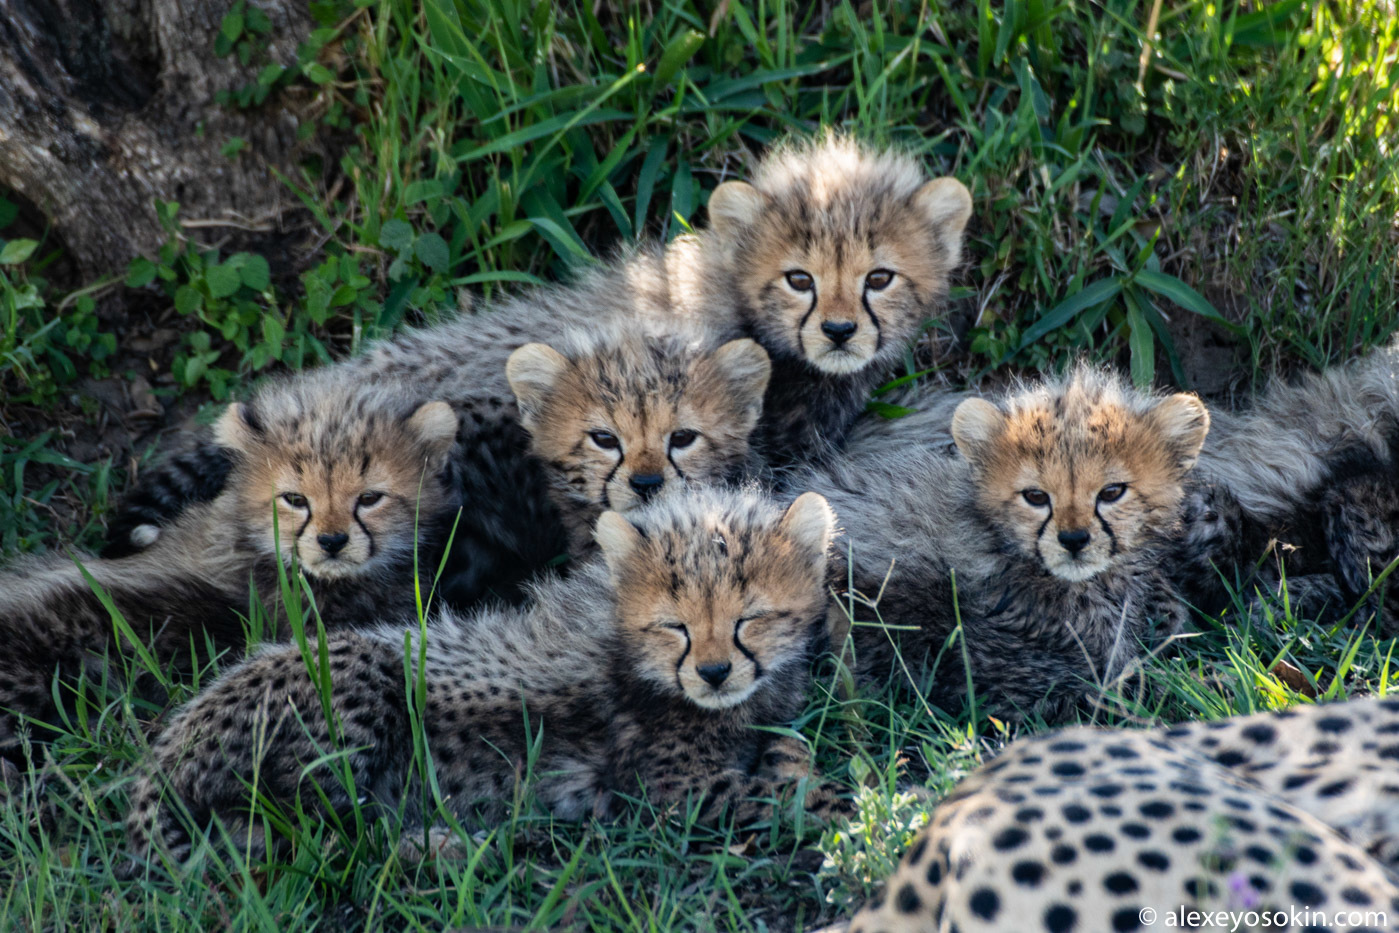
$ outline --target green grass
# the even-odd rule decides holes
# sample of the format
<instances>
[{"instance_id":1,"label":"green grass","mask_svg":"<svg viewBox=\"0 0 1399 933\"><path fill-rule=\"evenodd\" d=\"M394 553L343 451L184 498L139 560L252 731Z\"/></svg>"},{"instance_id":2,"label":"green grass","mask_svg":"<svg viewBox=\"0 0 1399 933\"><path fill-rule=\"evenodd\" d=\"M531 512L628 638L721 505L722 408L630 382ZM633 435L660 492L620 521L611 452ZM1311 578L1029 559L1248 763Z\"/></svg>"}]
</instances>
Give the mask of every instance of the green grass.
<instances>
[{"instance_id":1,"label":"green grass","mask_svg":"<svg viewBox=\"0 0 1399 933\"><path fill-rule=\"evenodd\" d=\"M53 248L0 242L0 429L52 419L58 427L0 437L0 547L5 554L94 541L122 486L125 463L68 457L63 433L95 428L102 416L78 387L120 365L97 299L174 308L181 336L155 391L204 401L268 372L342 355L408 321L430 320L464 288L480 294L561 277L627 238L674 235L702 217L706 194L778 136L837 124L878 143L901 144L972 187L976 206L952 316L968 329L956 346L939 325L909 361L971 379L999 367L1050 367L1081 353L1127 365L1139 380L1184 384L1226 361L1214 388L1251 388L1281 371L1342 360L1385 338L1399 323L1399 156L1393 148L1399 26L1376 0L1259 6L1164 3L1147 51L1149 1L853 4L735 3L711 25L714 5L669 1L645 7L501 0L315 4L321 25L300 69L268 79L316 87L322 128L353 140L339 165L311 165L290 183L319 223L324 246L305 266L265 277L259 260L202 246L169 209L172 245L110 282L51 284ZM656 821L644 804L615 825L554 823L526 797L496 832L466 839L467 859L412 866L398 859L394 826L331 827L294 811L285 815L300 843L286 863L204 854L189 866L120 879L127 784L156 710L120 689L77 711L68 734L51 746L45 809L8 804L0 821L0 926L16 929L425 929L486 926L607 930L792 929L845 915L890 870L896 846L944 791L1009 737L996 722L956 720L902 692L849 698L827 660L800 728L829 774L861 789L862 819L841 831L788 822L752 834ZM1274 672L1284 659L1330 697L1385 690L1392 649L1357 622L1329 627L1279 609L1248 626L1239 622L1243 601L1222 620L1199 619L1199 633L1109 692L1101 721L1140 724L1268 709L1297 699ZM178 703L194 685L154 671ZM0 201L0 238L13 218Z\"/></svg>"}]
</instances>

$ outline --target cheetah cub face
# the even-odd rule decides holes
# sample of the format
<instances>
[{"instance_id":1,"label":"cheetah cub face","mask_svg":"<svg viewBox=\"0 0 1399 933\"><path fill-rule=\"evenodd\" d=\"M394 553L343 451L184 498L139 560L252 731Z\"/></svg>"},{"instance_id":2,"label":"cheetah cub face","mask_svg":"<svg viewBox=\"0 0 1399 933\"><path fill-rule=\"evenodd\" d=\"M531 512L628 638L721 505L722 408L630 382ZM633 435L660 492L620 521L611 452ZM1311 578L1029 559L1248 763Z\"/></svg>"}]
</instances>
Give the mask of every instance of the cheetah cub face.
<instances>
[{"instance_id":1,"label":"cheetah cub face","mask_svg":"<svg viewBox=\"0 0 1399 933\"><path fill-rule=\"evenodd\" d=\"M712 231L726 246L743 303L760 341L775 354L804 360L818 371L837 375L851 374L898 352L946 294L948 275L959 261L962 234L972 207L967 188L951 177L928 181L917 161L898 153L869 151L848 139L832 136L812 143L791 145L769 154L756 169L753 184L731 181L716 188L708 205Z\"/></svg>"},{"instance_id":2,"label":"cheetah cub face","mask_svg":"<svg viewBox=\"0 0 1399 933\"><path fill-rule=\"evenodd\" d=\"M1088 580L1171 532L1178 521L1184 478L1198 456L1210 423L1206 408L1196 397L1182 393L1159 399L1135 391L1110 374L1081 367L1062 385L1029 390L1011 397L1000 407L977 397L964 401L954 413L952 431L955 444L971 466L980 511L999 531L1006 545L1028 560L1036 560L1055 577L1072 582Z\"/></svg>"},{"instance_id":3,"label":"cheetah cub face","mask_svg":"<svg viewBox=\"0 0 1399 933\"><path fill-rule=\"evenodd\" d=\"M325 579L348 577L395 561L413 551L416 524L444 508L449 495L441 473L457 434L457 418L447 402L404 403L391 387L356 389L319 386L317 380L305 378L265 392L249 403L233 403L215 425L215 440L230 451L235 463L227 493L238 499L252 545L289 563L294 556L306 574Z\"/></svg>"},{"instance_id":4,"label":"cheetah cub face","mask_svg":"<svg viewBox=\"0 0 1399 933\"><path fill-rule=\"evenodd\" d=\"M664 691L673 692L706 709L723 709L743 703L772 678L808 661L808 652L824 620L826 560L835 516L822 496L804 493L785 512L756 497L697 493L710 497L711 508L665 511L665 504L645 510L633 520L613 511L603 514L594 530L616 588L620 632L624 650L642 677Z\"/></svg>"},{"instance_id":5,"label":"cheetah cub face","mask_svg":"<svg viewBox=\"0 0 1399 933\"><path fill-rule=\"evenodd\" d=\"M737 478L749 457L749 436L758 422L771 368L766 352L752 340L734 340L711 352L700 351L680 337L630 338L612 341L571 358L544 344L527 344L510 355L506 371L535 454L549 466L566 511L586 515L589 526L603 510L625 511L691 482L705 484Z\"/></svg>"}]
</instances>

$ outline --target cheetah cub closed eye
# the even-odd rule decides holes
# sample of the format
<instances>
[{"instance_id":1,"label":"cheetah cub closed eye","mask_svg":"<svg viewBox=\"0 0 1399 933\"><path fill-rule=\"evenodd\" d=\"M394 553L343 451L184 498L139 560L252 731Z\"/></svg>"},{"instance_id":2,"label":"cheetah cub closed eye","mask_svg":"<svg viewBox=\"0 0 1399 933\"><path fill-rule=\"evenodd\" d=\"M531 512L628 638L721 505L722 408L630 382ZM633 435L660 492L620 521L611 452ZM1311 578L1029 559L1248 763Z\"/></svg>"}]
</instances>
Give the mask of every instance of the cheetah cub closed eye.
<instances>
[{"instance_id":1,"label":"cheetah cub closed eye","mask_svg":"<svg viewBox=\"0 0 1399 933\"><path fill-rule=\"evenodd\" d=\"M880 896L854 918L849 933L917 931L1121 931L1183 928L1242 929L1232 912L1256 929L1388 929L1399 912L1399 889L1393 871L1399 860L1399 789L1394 786L1395 739L1399 734L1399 699L1359 700L1141 732L1078 728L1018 741L955 788L934 813ZM1187 910L1219 917L1199 925L1185 920ZM1328 926L1319 917L1346 918Z\"/></svg>"},{"instance_id":2,"label":"cheetah cub closed eye","mask_svg":"<svg viewBox=\"0 0 1399 933\"><path fill-rule=\"evenodd\" d=\"M301 379L264 388L250 402L231 405L214 429L232 459L227 489L218 499L191 509L146 551L124 559L81 558L82 570L67 556L52 555L24 561L0 575L0 638L8 646L0 660L0 707L14 712L0 720L0 745L12 744L20 716L52 723L57 713L49 683L55 673L70 680L126 646L114 640L112 617L84 575L90 575L161 663L187 660L190 644L241 647L251 585L275 623L281 612L278 560L301 568L318 611L328 625L359 621L412 606L415 547L422 567L433 567L455 505L450 479L443 473L456 431L456 419L445 403L416 401L391 384L350 390L320 379Z\"/></svg>"},{"instance_id":3,"label":"cheetah cub closed eye","mask_svg":"<svg viewBox=\"0 0 1399 933\"><path fill-rule=\"evenodd\" d=\"M878 601L877 608L851 607L860 620L851 631L857 676L876 683L905 670L940 703L959 704L967 682L958 650L949 652L934 674L926 670L954 633L960 615L973 682L999 716L1065 714L1085 691L1118 675L1144 644L1179 627L1187 616L1162 563L1177 529L1183 481L1205 438L1209 415L1193 395L1159 397L1136 391L1112 373L1081 366L1066 377L1021 389L996 402L969 398L956 408L951 433L961 457L947 456L918 433L901 439L896 424L852 445L838 461L794 479L796 485L826 494L845 523L831 582Z\"/></svg>"},{"instance_id":4,"label":"cheetah cub closed eye","mask_svg":"<svg viewBox=\"0 0 1399 933\"><path fill-rule=\"evenodd\" d=\"M491 822L514 799L521 774L537 775L532 788L539 801L561 819L608 813L622 797L642 796L662 807L701 801L705 818L729 811L746 821L764 815L810 770L805 746L757 727L786 724L804 707L809 666L824 625L826 559L834 518L820 496L803 495L784 510L751 493L710 490L662 500L627 514L604 512L596 531L602 555L566 578L549 578L535 587L530 608L496 608L465 617L447 614L428 628L421 682L426 692L425 736L446 806L462 820ZM180 713L152 747L152 759L137 786L128 830L138 851L153 840L180 856L192 845L183 822L161 796L166 785L200 827L214 814L261 847L260 822L246 823L246 781L258 779L258 793L284 803L301 794L303 805L345 812L356 798L368 798L392 812L403 802L411 826L433 820L415 809L422 789L404 790L414 747L404 689L404 630L388 626L329 640L327 658L339 746L354 776L354 788L342 787L322 756L336 746L302 656L295 649L259 654L217 681ZM833 795L814 785L806 803L823 813L839 806ZM539 741L539 758L528 767L532 742Z\"/></svg>"}]
</instances>

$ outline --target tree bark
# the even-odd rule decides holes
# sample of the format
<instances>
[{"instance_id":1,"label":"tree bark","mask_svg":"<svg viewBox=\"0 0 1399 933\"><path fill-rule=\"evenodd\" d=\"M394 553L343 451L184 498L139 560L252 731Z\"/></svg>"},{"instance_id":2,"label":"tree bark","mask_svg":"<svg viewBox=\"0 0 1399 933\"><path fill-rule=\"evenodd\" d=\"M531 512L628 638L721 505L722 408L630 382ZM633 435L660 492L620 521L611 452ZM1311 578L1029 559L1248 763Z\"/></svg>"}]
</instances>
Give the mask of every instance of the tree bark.
<instances>
[{"instance_id":1,"label":"tree bark","mask_svg":"<svg viewBox=\"0 0 1399 933\"><path fill-rule=\"evenodd\" d=\"M216 103L215 95L249 84L267 60L290 66L311 25L305 0L249 0L267 14L273 25L265 57L244 68L234 56L216 57L212 44L234 0L0 0L0 184L19 194L48 218L64 249L88 278L120 270L134 255L154 252L166 238L153 207L156 199L180 202L182 218L229 221L242 226L275 224L293 197L270 170L273 166L295 178L299 116L274 96L259 108L243 111ZM222 155L221 149L235 136L247 144L235 158Z\"/></svg>"}]
</instances>

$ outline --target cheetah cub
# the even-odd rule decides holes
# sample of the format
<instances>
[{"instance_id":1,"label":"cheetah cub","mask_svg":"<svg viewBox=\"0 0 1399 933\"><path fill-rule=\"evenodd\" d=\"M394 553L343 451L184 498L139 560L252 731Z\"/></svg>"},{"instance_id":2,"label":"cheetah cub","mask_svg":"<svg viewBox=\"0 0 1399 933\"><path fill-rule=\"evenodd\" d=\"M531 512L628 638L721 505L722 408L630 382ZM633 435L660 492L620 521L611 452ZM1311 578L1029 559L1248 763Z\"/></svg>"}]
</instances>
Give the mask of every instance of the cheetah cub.
<instances>
[{"instance_id":1,"label":"cheetah cub","mask_svg":"<svg viewBox=\"0 0 1399 933\"><path fill-rule=\"evenodd\" d=\"M1331 928L1315 917L1346 915L1345 929L1386 930L1399 908L1398 864L1399 789L1394 786L1395 737L1399 734L1399 699L1361 700L1142 732L1077 728L1019 741L961 783L938 808L881 894L853 919L849 933L916 931L1144 930L1190 927L1181 911L1254 913L1253 926L1291 930ZM1222 917L1204 929L1241 928Z\"/></svg>"},{"instance_id":2,"label":"cheetah cub","mask_svg":"<svg viewBox=\"0 0 1399 933\"><path fill-rule=\"evenodd\" d=\"M930 696L940 703L960 703L966 682L959 646L948 643L960 618L973 680L998 715L1065 715L1087 689L1118 677L1143 646L1177 630L1188 616L1162 563L1176 531L1183 484L1209 428L1205 406L1190 394L1161 397L1140 393L1109 372L1081 367L1062 379L1024 388L994 403L977 397L959 403L950 430L960 457L949 456L920 436L899 438L892 427L848 448L839 461L797 477L796 486L825 494L845 523L832 574L833 585L877 600L877 612L845 599L846 607L875 619L861 620L850 631L858 679L878 682L906 669L920 686L934 663Z\"/></svg>"},{"instance_id":3,"label":"cheetah cub","mask_svg":"<svg viewBox=\"0 0 1399 933\"><path fill-rule=\"evenodd\" d=\"M700 248L713 271L708 278L721 306L735 308L746 334L758 340L772 357L774 369L761 436L765 452L774 461L798 460L837 446L879 382L884 380L924 323L942 313L950 275L960 262L962 237L973 204L965 185L951 177L928 179L917 160L896 150L873 150L845 136L828 135L778 146L761 158L749 182L725 182L713 192L708 207L710 229L700 233Z\"/></svg>"},{"instance_id":4,"label":"cheetah cub","mask_svg":"<svg viewBox=\"0 0 1399 933\"><path fill-rule=\"evenodd\" d=\"M247 781L258 779L257 793L285 803L301 792L303 805L346 811L356 795L367 796L391 812L404 805L410 827L432 819L416 809L421 787L406 788L414 746L405 691L405 637L413 639L408 655L426 698L422 726L445 804L460 818L478 823L498 819L528 772L539 801L561 819L607 814L622 797L641 797L664 807L700 800L704 817L730 812L747 821L768 813L771 803L754 798L782 798L810 769L805 746L756 727L786 724L804 707L810 664L824 624L826 559L834 518L824 499L804 494L784 510L751 493L710 490L660 501L626 514L604 512L595 530L602 555L570 576L537 583L529 608L500 607L436 620L420 645L416 629L389 626L331 638L325 662L333 685L333 732L298 650L280 650L255 656L195 697L152 746L152 761L137 784L128 831L138 851L155 842L181 858L192 844L182 821L161 798L166 785L201 827L215 814L258 848L268 844L258 823L245 822ZM343 749L356 785L348 791L318 759L337 745ZM840 804L818 785L806 802L824 813ZM533 742L540 757L528 765Z\"/></svg>"},{"instance_id":5,"label":"cheetah cub","mask_svg":"<svg viewBox=\"0 0 1399 933\"><path fill-rule=\"evenodd\" d=\"M316 608L328 625L361 620L412 606L415 547L421 568L432 568L454 508L450 479L443 473L457 423L446 403L415 401L391 385L348 389L323 380L303 379L268 387L247 403L230 406L213 430L233 460L224 495L189 511L148 550L125 559L83 558L49 555L21 562L0 575L0 638L9 646L0 659L0 751L12 751L20 721L55 722L51 678L73 679L85 670L95 673L104 656L117 651L149 651L158 662L185 661L192 646L241 647L251 584L274 623L281 611L278 560L303 572ZM112 617L86 576L99 585L145 645L129 647L116 638Z\"/></svg>"}]
</instances>

